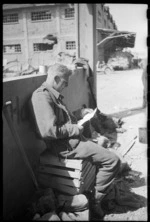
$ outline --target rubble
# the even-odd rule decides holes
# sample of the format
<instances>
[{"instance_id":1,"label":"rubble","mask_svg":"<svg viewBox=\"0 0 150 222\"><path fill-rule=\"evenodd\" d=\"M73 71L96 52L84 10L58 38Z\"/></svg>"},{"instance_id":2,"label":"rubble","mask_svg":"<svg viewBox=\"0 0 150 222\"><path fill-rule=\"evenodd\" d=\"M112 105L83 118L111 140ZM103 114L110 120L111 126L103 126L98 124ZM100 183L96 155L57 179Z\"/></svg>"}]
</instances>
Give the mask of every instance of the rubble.
<instances>
[{"instance_id":1,"label":"rubble","mask_svg":"<svg viewBox=\"0 0 150 222\"><path fill-rule=\"evenodd\" d=\"M56 200L55 195L52 189L50 188L46 189L41 189L36 192L32 198L33 199L29 202L27 211L26 215L27 219L31 219L32 218L37 219L45 214L50 212L54 212L56 209Z\"/></svg>"},{"instance_id":2,"label":"rubble","mask_svg":"<svg viewBox=\"0 0 150 222\"><path fill-rule=\"evenodd\" d=\"M75 196L64 195L60 194L59 196L58 194L58 207L62 209L67 212L73 212L82 211L88 209L89 204L88 201L87 197L83 194L73 195Z\"/></svg>"},{"instance_id":3,"label":"rubble","mask_svg":"<svg viewBox=\"0 0 150 222\"><path fill-rule=\"evenodd\" d=\"M60 212L60 214L59 215L62 221L72 221L72 220L68 215L66 212Z\"/></svg>"},{"instance_id":4,"label":"rubble","mask_svg":"<svg viewBox=\"0 0 150 222\"><path fill-rule=\"evenodd\" d=\"M87 198L84 194L74 195L75 196L61 194L56 192L56 193L50 188L43 190L42 189L38 191L37 192L28 207L28 211L26 215L26 219L31 219L37 221L61 221L59 220L66 221L72 221L76 220L81 221L88 221L89 217L89 203Z\"/></svg>"},{"instance_id":5,"label":"rubble","mask_svg":"<svg viewBox=\"0 0 150 222\"><path fill-rule=\"evenodd\" d=\"M75 212L75 213L71 212L65 213L67 212L60 212L60 213L59 215L62 221L89 221L89 211L87 208L87 210L79 212Z\"/></svg>"},{"instance_id":6,"label":"rubble","mask_svg":"<svg viewBox=\"0 0 150 222\"><path fill-rule=\"evenodd\" d=\"M61 221L57 214L53 211L45 214L41 217L36 219L36 221Z\"/></svg>"}]
</instances>

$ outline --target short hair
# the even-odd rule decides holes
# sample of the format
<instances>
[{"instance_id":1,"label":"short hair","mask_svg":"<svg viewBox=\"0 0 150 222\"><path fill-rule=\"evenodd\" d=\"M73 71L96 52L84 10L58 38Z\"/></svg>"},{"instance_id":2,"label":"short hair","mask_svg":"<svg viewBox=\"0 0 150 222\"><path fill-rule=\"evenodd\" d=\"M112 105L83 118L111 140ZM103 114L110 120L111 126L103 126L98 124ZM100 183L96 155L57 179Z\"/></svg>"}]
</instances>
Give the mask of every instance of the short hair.
<instances>
[{"instance_id":1,"label":"short hair","mask_svg":"<svg viewBox=\"0 0 150 222\"><path fill-rule=\"evenodd\" d=\"M72 72L68 67L64 65L59 63L55 63L55 64L50 66L48 70L48 75L49 79L51 77L55 77L56 75L61 77L65 79L67 78L68 80L69 76L73 73Z\"/></svg>"}]
</instances>

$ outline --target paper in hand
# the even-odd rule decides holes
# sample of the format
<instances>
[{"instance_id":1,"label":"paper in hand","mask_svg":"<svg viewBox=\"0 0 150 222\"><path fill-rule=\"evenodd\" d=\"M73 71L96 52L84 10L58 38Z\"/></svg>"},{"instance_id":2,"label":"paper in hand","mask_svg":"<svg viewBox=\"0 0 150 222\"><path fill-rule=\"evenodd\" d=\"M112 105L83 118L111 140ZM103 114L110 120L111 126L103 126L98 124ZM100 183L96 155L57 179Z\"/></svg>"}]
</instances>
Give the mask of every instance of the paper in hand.
<instances>
[{"instance_id":1,"label":"paper in hand","mask_svg":"<svg viewBox=\"0 0 150 222\"><path fill-rule=\"evenodd\" d=\"M93 118L97 110L97 109L96 107L93 111L93 112L87 114L83 117L84 118L78 121L78 125L81 126L85 123Z\"/></svg>"}]
</instances>

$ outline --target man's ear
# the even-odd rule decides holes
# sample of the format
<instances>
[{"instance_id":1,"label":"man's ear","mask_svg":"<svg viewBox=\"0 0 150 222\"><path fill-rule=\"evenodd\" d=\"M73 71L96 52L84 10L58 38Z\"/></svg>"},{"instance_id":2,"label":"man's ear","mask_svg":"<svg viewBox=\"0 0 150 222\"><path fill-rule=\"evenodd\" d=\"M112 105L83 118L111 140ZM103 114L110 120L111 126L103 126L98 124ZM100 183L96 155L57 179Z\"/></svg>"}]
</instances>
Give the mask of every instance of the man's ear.
<instances>
[{"instance_id":1,"label":"man's ear","mask_svg":"<svg viewBox=\"0 0 150 222\"><path fill-rule=\"evenodd\" d=\"M60 77L56 75L54 78L55 82L58 84L60 80Z\"/></svg>"}]
</instances>

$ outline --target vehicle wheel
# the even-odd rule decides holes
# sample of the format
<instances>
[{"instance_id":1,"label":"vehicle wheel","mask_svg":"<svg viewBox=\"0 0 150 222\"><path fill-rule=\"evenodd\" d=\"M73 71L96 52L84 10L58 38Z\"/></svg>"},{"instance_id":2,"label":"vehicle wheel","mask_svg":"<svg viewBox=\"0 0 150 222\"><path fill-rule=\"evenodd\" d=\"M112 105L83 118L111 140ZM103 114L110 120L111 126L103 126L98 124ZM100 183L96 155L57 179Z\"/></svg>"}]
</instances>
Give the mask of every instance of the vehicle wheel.
<instances>
[{"instance_id":1,"label":"vehicle wheel","mask_svg":"<svg viewBox=\"0 0 150 222\"><path fill-rule=\"evenodd\" d=\"M105 67L104 73L107 74L111 74L112 72L112 71L108 66L106 69Z\"/></svg>"}]
</instances>

